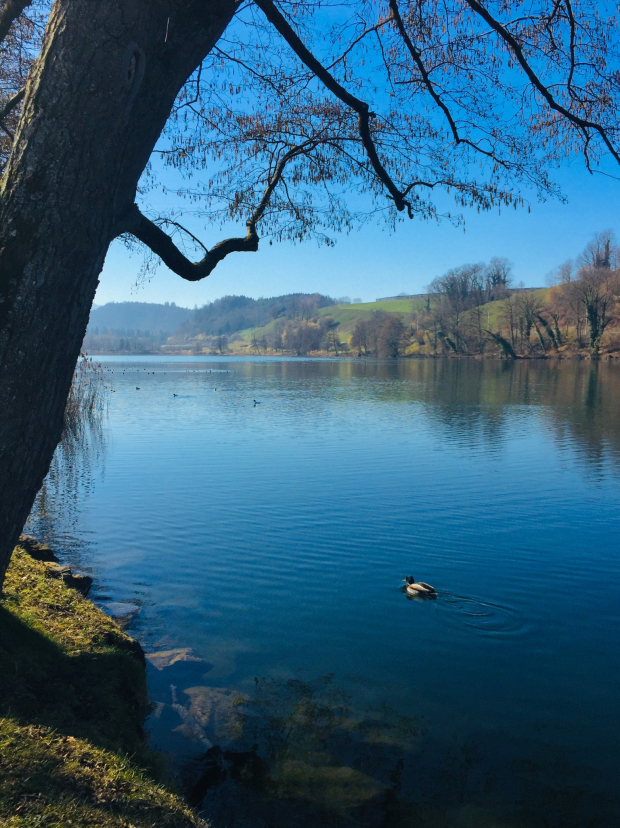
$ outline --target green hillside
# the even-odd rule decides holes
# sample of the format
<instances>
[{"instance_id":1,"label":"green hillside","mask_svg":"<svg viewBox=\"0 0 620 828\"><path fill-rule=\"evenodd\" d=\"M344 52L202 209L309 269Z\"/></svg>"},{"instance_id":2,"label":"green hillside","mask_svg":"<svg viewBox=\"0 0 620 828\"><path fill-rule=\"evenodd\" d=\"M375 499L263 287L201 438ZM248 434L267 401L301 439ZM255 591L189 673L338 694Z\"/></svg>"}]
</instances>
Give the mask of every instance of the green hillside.
<instances>
[{"instance_id":1,"label":"green hillside","mask_svg":"<svg viewBox=\"0 0 620 828\"><path fill-rule=\"evenodd\" d=\"M483 319L486 326L494 331L499 330L503 327L506 310L506 299L496 301L492 301L480 306L483 314ZM541 306L546 306L549 293L549 288L541 288L528 292L530 296L537 299ZM468 311L464 316L470 317L473 311Z\"/></svg>"},{"instance_id":2,"label":"green hillside","mask_svg":"<svg viewBox=\"0 0 620 828\"><path fill-rule=\"evenodd\" d=\"M360 320L370 319L374 313L380 311L390 314L397 314L404 317L424 309L426 302L424 296L415 299L407 298L355 304L346 304L330 305L317 310L316 318L322 318L331 317L338 326L337 330L341 341L347 341L351 335L356 323ZM260 327L244 329L240 333L242 340L232 341L229 346L230 350L234 352L243 352L247 351L253 339L261 340L274 332L276 321L272 321L268 324Z\"/></svg>"},{"instance_id":3,"label":"green hillside","mask_svg":"<svg viewBox=\"0 0 620 828\"><path fill-rule=\"evenodd\" d=\"M246 297L226 296L199 310L171 336L149 340L145 337L121 338L115 343L110 335L99 335L102 345L88 349L96 352L243 355L339 356L346 354L384 358L449 356L542 357L620 352L620 333L616 320L619 316L620 296L612 292L620 282L613 273L601 283L606 303L586 307L590 293L584 292L586 275L569 283L547 288L512 288L480 279L481 265L467 266L451 271L434 283L434 293L353 304L333 304L331 298L320 294L297 294L253 300Z\"/></svg>"},{"instance_id":4,"label":"green hillside","mask_svg":"<svg viewBox=\"0 0 620 828\"><path fill-rule=\"evenodd\" d=\"M337 305L320 309L318 316L331 316L339 326L338 330L342 339L350 336L357 321L361 319L368 319L376 312L381 311L392 314L408 315L414 312L423 310L425 303L425 299L421 297L417 299L407 298L368 303Z\"/></svg>"},{"instance_id":5,"label":"green hillside","mask_svg":"<svg viewBox=\"0 0 620 828\"><path fill-rule=\"evenodd\" d=\"M501 300L489 303L483 307L490 309L490 315L491 322L494 328L500 328L502 324L501 320L502 316L505 312L506 306L506 300ZM549 304L550 288L540 288L527 293L530 297L538 301L541 306L544 307Z\"/></svg>"}]
</instances>

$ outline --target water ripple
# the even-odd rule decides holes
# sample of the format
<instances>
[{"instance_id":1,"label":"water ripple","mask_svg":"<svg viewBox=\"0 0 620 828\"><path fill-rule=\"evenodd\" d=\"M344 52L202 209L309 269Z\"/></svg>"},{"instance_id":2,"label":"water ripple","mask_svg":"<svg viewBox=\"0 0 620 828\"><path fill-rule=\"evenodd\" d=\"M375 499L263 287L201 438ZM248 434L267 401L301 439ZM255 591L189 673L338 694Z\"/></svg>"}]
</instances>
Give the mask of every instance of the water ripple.
<instances>
[{"instance_id":1,"label":"water ripple","mask_svg":"<svg viewBox=\"0 0 620 828\"><path fill-rule=\"evenodd\" d=\"M494 636L516 636L524 634L531 628L531 624L525 620L517 610L508 606L484 600L474 597L442 592L438 594L438 606L444 620L453 627L473 629L482 634Z\"/></svg>"}]
</instances>

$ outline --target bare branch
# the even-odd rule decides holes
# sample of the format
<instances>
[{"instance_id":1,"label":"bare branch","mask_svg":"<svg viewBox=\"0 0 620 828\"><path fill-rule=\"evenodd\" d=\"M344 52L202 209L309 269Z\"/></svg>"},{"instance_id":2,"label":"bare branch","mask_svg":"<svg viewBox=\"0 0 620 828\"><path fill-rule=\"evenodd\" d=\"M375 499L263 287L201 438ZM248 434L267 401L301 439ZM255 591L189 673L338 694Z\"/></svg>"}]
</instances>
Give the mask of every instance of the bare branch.
<instances>
[{"instance_id":1,"label":"bare branch","mask_svg":"<svg viewBox=\"0 0 620 828\"><path fill-rule=\"evenodd\" d=\"M259 73L245 62L227 53L217 46L213 48L213 52L220 55L226 59L243 67L247 71L263 83L270 86L277 94L280 91L271 79Z\"/></svg>"},{"instance_id":2,"label":"bare branch","mask_svg":"<svg viewBox=\"0 0 620 828\"><path fill-rule=\"evenodd\" d=\"M571 95L574 95L572 85L575 66L575 28L576 30L575 20L570 0L565 0L565 4L570 24L570 71L567 83L567 87Z\"/></svg>"},{"instance_id":3,"label":"bare branch","mask_svg":"<svg viewBox=\"0 0 620 828\"><path fill-rule=\"evenodd\" d=\"M337 65L344 60L349 53L369 34L378 32L382 28L392 19L391 15L382 19L376 24L366 29L356 38L352 41L342 54L327 67L327 70L331 70Z\"/></svg>"},{"instance_id":4,"label":"bare branch","mask_svg":"<svg viewBox=\"0 0 620 828\"><path fill-rule=\"evenodd\" d=\"M11 97L0 111L0 125L5 119L18 104L23 100L25 93L25 87L24 87Z\"/></svg>"},{"instance_id":5,"label":"bare branch","mask_svg":"<svg viewBox=\"0 0 620 828\"><path fill-rule=\"evenodd\" d=\"M226 239L216 245L199 262L193 263L179 250L171 238L155 223L142 214L136 204L125 217L120 232L129 232L153 251L174 272L186 281L198 281L208 276L230 252L255 252L258 248L258 236L248 221L246 237Z\"/></svg>"},{"instance_id":6,"label":"bare branch","mask_svg":"<svg viewBox=\"0 0 620 828\"><path fill-rule=\"evenodd\" d=\"M583 118L573 113L561 104L557 102L549 90L538 77L529 64L518 41L500 22L496 20L478 0L465 0L468 4L504 41L510 48L533 86L543 97L551 109L560 113L569 121L582 129L592 129L598 133L613 157L620 165L620 154L614 147L603 126Z\"/></svg>"},{"instance_id":7,"label":"bare branch","mask_svg":"<svg viewBox=\"0 0 620 828\"><path fill-rule=\"evenodd\" d=\"M420 52L416 49L405 28L396 0L387 0L392 13L392 17L403 40L422 77L425 86L433 99L446 116L454 139L456 144L464 144L506 166L505 162L500 161L494 152L484 149L475 143L460 136L455 122L448 107L443 101L435 89L422 60Z\"/></svg>"},{"instance_id":8,"label":"bare branch","mask_svg":"<svg viewBox=\"0 0 620 828\"><path fill-rule=\"evenodd\" d=\"M254 0L255 4L261 9L269 21L283 37L300 59L333 94L358 114L358 129L362 143L375 173L388 191L397 209L402 212L406 207L411 216L411 207L380 161L370 130L370 119L376 117L370 110L368 104L350 93L341 85L307 48L285 18L271 0Z\"/></svg>"},{"instance_id":9,"label":"bare branch","mask_svg":"<svg viewBox=\"0 0 620 828\"><path fill-rule=\"evenodd\" d=\"M0 44L4 41L8 34L11 27L14 22L22 13L27 6L31 5L32 0L9 0L0 13Z\"/></svg>"},{"instance_id":10,"label":"bare branch","mask_svg":"<svg viewBox=\"0 0 620 828\"><path fill-rule=\"evenodd\" d=\"M256 227L268 206L273 192L281 178L287 163L295 157L309 151L315 146L315 142L309 141L302 145L292 147L280 160L270 178L261 200L251 216L246 222L246 236L224 239L209 250L190 233L193 239L205 249L205 256L198 262L192 262L178 249L171 237L164 232L160 226L146 217L135 203L117 227L117 234L130 233L146 245L174 272L186 281L199 281L207 277L225 257L234 252L254 252L258 250L259 238ZM174 222L168 222L184 230L186 230Z\"/></svg>"}]
</instances>

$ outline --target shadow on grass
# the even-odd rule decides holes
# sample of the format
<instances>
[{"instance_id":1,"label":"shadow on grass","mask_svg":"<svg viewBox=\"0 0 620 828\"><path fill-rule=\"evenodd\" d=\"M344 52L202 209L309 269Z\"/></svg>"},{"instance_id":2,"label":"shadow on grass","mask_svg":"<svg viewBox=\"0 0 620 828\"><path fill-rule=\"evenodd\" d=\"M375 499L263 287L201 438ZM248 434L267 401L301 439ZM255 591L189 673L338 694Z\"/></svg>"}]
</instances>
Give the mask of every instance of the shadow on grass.
<instances>
[{"instance_id":1,"label":"shadow on grass","mask_svg":"<svg viewBox=\"0 0 620 828\"><path fill-rule=\"evenodd\" d=\"M18 723L43 725L77 738L85 738L95 745L110 750L133 754L145 753L141 721L146 711L146 691L143 667L133 655L118 648L118 641L102 642L96 651L69 655L52 640L19 619L4 607L0 605L0 715L14 720ZM79 624L79 617L71 623Z\"/></svg>"},{"instance_id":2,"label":"shadow on grass","mask_svg":"<svg viewBox=\"0 0 620 828\"><path fill-rule=\"evenodd\" d=\"M17 549L0 603L0 824L18 828L39 824L115 827L130 825L142 828L187 828L203 824L179 798L156 783L160 762L144 741L142 723L147 707L145 670L140 648L101 612L72 589L46 576L45 565L31 560Z\"/></svg>"}]
</instances>

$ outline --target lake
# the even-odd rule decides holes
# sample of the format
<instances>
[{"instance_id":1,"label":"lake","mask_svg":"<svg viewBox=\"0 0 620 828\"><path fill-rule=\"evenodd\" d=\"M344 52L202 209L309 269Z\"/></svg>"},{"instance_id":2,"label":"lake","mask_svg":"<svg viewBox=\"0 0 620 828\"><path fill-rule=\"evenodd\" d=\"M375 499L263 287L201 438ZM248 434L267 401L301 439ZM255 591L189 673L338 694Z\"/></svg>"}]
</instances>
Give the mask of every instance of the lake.
<instances>
[{"instance_id":1,"label":"lake","mask_svg":"<svg viewBox=\"0 0 620 828\"><path fill-rule=\"evenodd\" d=\"M148 732L213 828L304 826L507 828L615 826L619 821L620 622L620 366L606 363L407 360L396 363L278 359L102 357L110 405L102 431L84 451L66 481L51 481L29 527L60 549L65 559L96 577L92 599L123 621L152 657L147 668L153 708ZM438 598L411 600L401 589L408 575L435 585Z\"/></svg>"}]
</instances>

